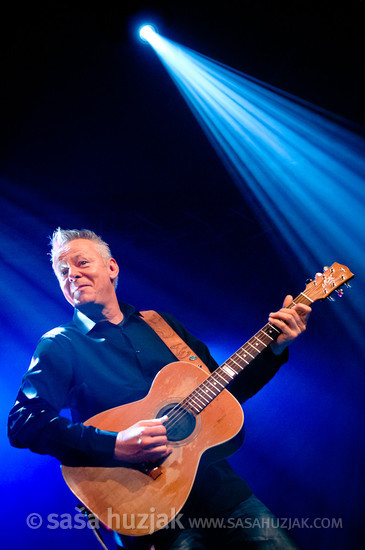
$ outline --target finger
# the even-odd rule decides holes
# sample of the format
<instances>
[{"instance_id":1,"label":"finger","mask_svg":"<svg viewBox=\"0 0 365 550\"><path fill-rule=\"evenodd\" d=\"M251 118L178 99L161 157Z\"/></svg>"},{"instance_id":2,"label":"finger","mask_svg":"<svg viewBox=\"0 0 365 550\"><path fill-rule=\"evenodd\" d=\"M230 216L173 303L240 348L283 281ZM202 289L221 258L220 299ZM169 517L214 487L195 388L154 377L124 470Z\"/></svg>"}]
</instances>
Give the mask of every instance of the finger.
<instances>
[{"instance_id":1,"label":"finger","mask_svg":"<svg viewBox=\"0 0 365 550\"><path fill-rule=\"evenodd\" d=\"M155 450L148 451L144 453L144 460L153 461L155 461L168 456L172 453L172 448L167 446L160 446L160 447L153 449Z\"/></svg>"},{"instance_id":2,"label":"finger","mask_svg":"<svg viewBox=\"0 0 365 550\"><path fill-rule=\"evenodd\" d=\"M292 316L289 320L286 316L284 321L288 322L289 326L295 326L291 322L291 320L299 327L302 329L306 327L311 309L307 306L302 304L296 306L290 310L285 310Z\"/></svg>"},{"instance_id":3,"label":"finger","mask_svg":"<svg viewBox=\"0 0 365 550\"><path fill-rule=\"evenodd\" d=\"M291 322L290 324L280 319L276 318L275 319L271 319L270 322L280 330L281 334L286 336L290 336L300 331L296 325L294 326Z\"/></svg>"},{"instance_id":4,"label":"finger","mask_svg":"<svg viewBox=\"0 0 365 550\"><path fill-rule=\"evenodd\" d=\"M299 303L300 304L295 304L295 306L289 311L293 310L301 312L301 313L309 315L310 314L312 310L311 309L308 305ZM282 309L288 309L288 306L293 302L293 298L291 295L287 295L284 300Z\"/></svg>"},{"instance_id":5,"label":"finger","mask_svg":"<svg viewBox=\"0 0 365 550\"><path fill-rule=\"evenodd\" d=\"M140 446L141 445L142 446L144 450L148 450L160 447L161 446L166 446L168 442L167 437L165 436L162 436L158 437L147 437L141 438Z\"/></svg>"},{"instance_id":6,"label":"finger","mask_svg":"<svg viewBox=\"0 0 365 550\"><path fill-rule=\"evenodd\" d=\"M304 304L298 304L291 308L283 308L276 312L270 313L270 316L281 318L285 320L289 320L292 318L297 320L301 320L305 317L308 317L311 311L312 311L310 307Z\"/></svg>"},{"instance_id":7,"label":"finger","mask_svg":"<svg viewBox=\"0 0 365 550\"><path fill-rule=\"evenodd\" d=\"M165 426L161 425L156 425L158 426L149 426L145 427L140 431L140 435L143 436L155 437L162 436L166 434L166 430Z\"/></svg>"},{"instance_id":8,"label":"finger","mask_svg":"<svg viewBox=\"0 0 365 550\"><path fill-rule=\"evenodd\" d=\"M141 420L136 423L136 425L141 426L151 426L160 425L168 419L167 415L165 415L165 416L153 419L151 419Z\"/></svg>"},{"instance_id":9,"label":"finger","mask_svg":"<svg viewBox=\"0 0 365 550\"><path fill-rule=\"evenodd\" d=\"M290 335L301 332L305 329L305 325L303 321L295 311L281 310L275 313L271 314L269 318L269 322L273 324L285 334Z\"/></svg>"},{"instance_id":10,"label":"finger","mask_svg":"<svg viewBox=\"0 0 365 550\"><path fill-rule=\"evenodd\" d=\"M304 304L299 304L295 306L295 310L301 318L307 320L312 310L310 307Z\"/></svg>"},{"instance_id":11,"label":"finger","mask_svg":"<svg viewBox=\"0 0 365 550\"><path fill-rule=\"evenodd\" d=\"M293 301L293 297L291 295L287 295L284 300L283 304L283 308L287 308Z\"/></svg>"},{"instance_id":12,"label":"finger","mask_svg":"<svg viewBox=\"0 0 365 550\"><path fill-rule=\"evenodd\" d=\"M279 336L279 339L283 340L283 338L288 341L295 339L299 334L303 333L306 329L306 320L293 310L280 310L279 312L273 313L269 319L271 323L275 325L282 333L282 337Z\"/></svg>"},{"instance_id":13,"label":"finger","mask_svg":"<svg viewBox=\"0 0 365 550\"><path fill-rule=\"evenodd\" d=\"M269 319L273 319L275 322L279 322L290 325L291 326L298 323L300 319L299 315L293 310L287 310L283 309L279 311L271 313Z\"/></svg>"},{"instance_id":14,"label":"finger","mask_svg":"<svg viewBox=\"0 0 365 550\"><path fill-rule=\"evenodd\" d=\"M165 445L158 447L152 450L143 450L141 449L137 452L128 456L127 458L123 457L118 458L127 462L133 463L154 462L160 460L169 456L172 452L172 448Z\"/></svg>"}]
</instances>

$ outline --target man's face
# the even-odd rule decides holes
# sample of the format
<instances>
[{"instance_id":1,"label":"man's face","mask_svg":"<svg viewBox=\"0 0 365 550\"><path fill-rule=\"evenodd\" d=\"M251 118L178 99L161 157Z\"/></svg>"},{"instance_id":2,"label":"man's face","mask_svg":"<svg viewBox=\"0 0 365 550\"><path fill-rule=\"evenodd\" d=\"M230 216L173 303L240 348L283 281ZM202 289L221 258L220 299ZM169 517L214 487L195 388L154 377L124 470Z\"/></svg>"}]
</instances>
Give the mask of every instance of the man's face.
<instances>
[{"instance_id":1,"label":"man's face","mask_svg":"<svg viewBox=\"0 0 365 550\"><path fill-rule=\"evenodd\" d=\"M113 280L117 277L119 270L117 263L112 257L106 260L102 257L96 245L93 241L85 239L76 239L69 242L62 248L57 260L55 261L54 268L63 293L66 299L72 306L77 307L91 303L106 305L115 297L115 290L113 284Z\"/></svg>"}]
</instances>

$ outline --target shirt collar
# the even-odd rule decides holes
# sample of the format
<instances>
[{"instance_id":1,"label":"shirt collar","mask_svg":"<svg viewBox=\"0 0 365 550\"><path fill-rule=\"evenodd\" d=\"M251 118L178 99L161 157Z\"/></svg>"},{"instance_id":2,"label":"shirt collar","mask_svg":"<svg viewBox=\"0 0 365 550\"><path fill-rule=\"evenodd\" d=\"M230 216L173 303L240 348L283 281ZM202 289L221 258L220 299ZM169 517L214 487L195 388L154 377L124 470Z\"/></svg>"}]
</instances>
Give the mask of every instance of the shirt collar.
<instances>
[{"instance_id":1,"label":"shirt collar","mask_svg":"<svg viewBox=\"0 0 365 550\"><path fill-rule=\"evenodd\" d=\"M76 326L81 333L85 335L93 329L97 323L88 317L76 308L74 310L73 321ZM140 312L133 307L132 305L119 302L120 308L124 316L123 323L132 315L135 314L141 316Z\"/></svg>"}]
</instances>

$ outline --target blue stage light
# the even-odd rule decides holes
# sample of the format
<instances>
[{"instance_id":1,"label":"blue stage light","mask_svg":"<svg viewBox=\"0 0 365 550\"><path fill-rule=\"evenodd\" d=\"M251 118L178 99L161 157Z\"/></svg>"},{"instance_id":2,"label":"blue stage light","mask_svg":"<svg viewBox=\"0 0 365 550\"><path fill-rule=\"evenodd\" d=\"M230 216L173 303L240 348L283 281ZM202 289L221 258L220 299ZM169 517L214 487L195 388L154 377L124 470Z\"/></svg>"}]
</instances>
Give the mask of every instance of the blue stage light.
<instances>
[{"instance_id":1,"label":"blue stage light","mask_svg":"<svg viewBox=\"0 0 365 550\"><path fill-rule=\"evenodd\" d=\"M242 193L251 203L283 255L283 259L292 258L311 274L324 264L329 265L335 261L349 265L359 278L365 278L363 255L365 248L365 182L364 139L346 127L346 122L312 105L170 40L154 32L148 40L187 102ZM355 296L350 294L346 311L339 310L345 325L353 337L360 339L361 327L365 321L364 306ZM354 315L363 320L354 327Z\"/></svg>"},{"instance_id":2,"label":"blue stage light","mask_svg":"<svg viewBox=\"0 0 365 550\"><path fill-rule=\"evenodd\" d=\"M147 24L141 27L139 31L139 35L142 41L150 42L152 37L156 34L156 29L153 25Z\"/></svg>"}]
</instances>

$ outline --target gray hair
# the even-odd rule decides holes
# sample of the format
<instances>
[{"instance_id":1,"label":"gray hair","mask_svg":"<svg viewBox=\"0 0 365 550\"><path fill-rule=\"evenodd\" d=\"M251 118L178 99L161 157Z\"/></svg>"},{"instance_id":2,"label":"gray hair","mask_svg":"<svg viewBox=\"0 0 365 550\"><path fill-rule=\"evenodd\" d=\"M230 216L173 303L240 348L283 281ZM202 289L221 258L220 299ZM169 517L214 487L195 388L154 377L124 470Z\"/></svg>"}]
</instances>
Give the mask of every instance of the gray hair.
<instances>
[{"instance_id":1,"label":"gray hair","mask_svg":"<svg viewBox=\"0 0 365 550\"><path fill-rule=\"evenodd\" d=\"M109 246L101 237L91 230L85 229L78 230L76 229L62 229L58 227L50 238L51 251L50 254L53 268L61 250L65 244L73 240L80 239L86 239L94 242L105 263L108 259L112 257L111 251ZM116 287L117 281L115 278L114 284Z\"/></svg>"}]
</instances>

